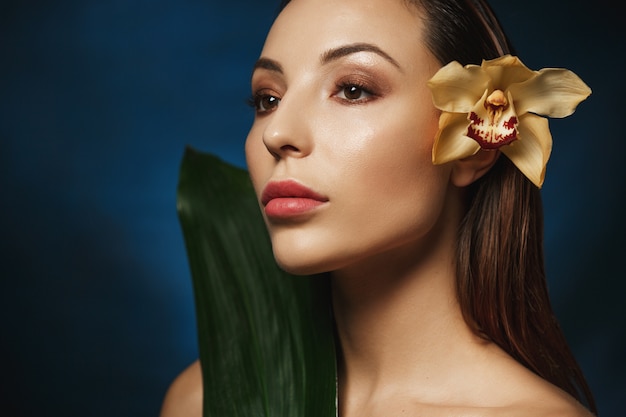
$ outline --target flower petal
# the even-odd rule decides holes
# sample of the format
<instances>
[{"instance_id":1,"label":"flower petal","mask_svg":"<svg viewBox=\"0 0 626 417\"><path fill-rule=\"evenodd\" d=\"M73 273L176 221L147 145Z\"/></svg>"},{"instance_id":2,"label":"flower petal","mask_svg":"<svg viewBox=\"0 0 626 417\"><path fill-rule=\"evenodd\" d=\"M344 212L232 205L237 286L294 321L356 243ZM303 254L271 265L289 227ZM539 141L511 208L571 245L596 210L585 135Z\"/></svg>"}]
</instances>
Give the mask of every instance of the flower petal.
<instances>
[{"instance_id":1,"label":"flower petal","mask_svg":"<svg viewBox=\"0 0 626 417\"><path fill-rule=\"evenodd\" d=\"M518 84L511 85L509 89L513 97L518 114L529 112L551 117L566 117L573 113L577 105L591 94L591 89L574 73L565 69L548 68L538 71L537 76Z\"/></svg>"},{"instance_id":2,"label":"flower petal","mask_svg":"<svg viewBox=\"0 0 626 417\"><path fill-rule=\"evenodd\" d=\"M488 87L490 82L489 76L482 70L480 66L474 65L461 66L458 62L454 61L443 67L427 82L432 92L434 106L446 112L463 113L469 112L474 105L480 98Z\"/></svg>"},{"instance_id":3,"label":"flower petal","mask_svg":"<svg viewBox=\"0 0 626 417\"><path fill-rule=\"evenodd\" d=\"M455 160L466 158L476 153L480 148L479 144L474 140L466 136L467 129L469 123L465 113L449 113L445 112L441 114L439 122L439 131L434 142L432 154L432 159L434 164L443 164Z\"/></svg>"},{"instance_id":4,"label":"flower petal","mask_svg":"<svg viewBox=\"0 0 626 417\"><path fill-rule=\"evenodd\" d=\"M507 54L494 59L488 60L483 60L481 66L484 68L491 66L520 66L525 67L525 66L518 57L513 55Z\"/></svg>"},{"instance_id":5,"label":"flower petal","mask_svg":"<svg viewBox=\"0 0 626 417\"><path fill-rule=\"evenodd\" d=\"M507 55L492 60L484 61L481 66L486 73L488 74L492 81L492 88L497 89L506 90L511 84L524 82L525 81L536 76L537 72L531 70L523 64L519 58L511 55Z\"/></svg>"},{"instance_id":6,"label":"flower petal","mask_svg":"<svg viewBox=\"0 0 626 417\"><path fill-rule=\"evenodd\" d=\"M520 117L519 130L519 139L506 146L501 147L500 150L516 165L518 169L540 189L544 181L546 165L550 155L552 147L552 137L549 128L547 119L533 114L526 114Z\"/></svg>"}]
</instances>

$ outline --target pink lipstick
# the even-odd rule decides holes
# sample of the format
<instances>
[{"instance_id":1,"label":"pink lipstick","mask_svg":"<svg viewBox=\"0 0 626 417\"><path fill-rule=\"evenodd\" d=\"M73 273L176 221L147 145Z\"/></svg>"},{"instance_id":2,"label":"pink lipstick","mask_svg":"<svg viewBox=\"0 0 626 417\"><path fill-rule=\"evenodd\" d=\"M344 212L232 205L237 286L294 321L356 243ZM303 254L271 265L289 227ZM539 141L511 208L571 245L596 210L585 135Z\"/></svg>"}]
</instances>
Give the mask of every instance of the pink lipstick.
<instances>
[{"instance_id":1,"label":"pink lipstick","mask_svg":"<svg viewBox=\"0 0 626 417\"><path fill-rule=\"evenodd\" d=\"M297 182L292 180L269 182L263 191L261 199L266 214L268 218L284 219L298 216L306 213L328 202L328 198L317 193Z\"/></svg>"}]
</instances>

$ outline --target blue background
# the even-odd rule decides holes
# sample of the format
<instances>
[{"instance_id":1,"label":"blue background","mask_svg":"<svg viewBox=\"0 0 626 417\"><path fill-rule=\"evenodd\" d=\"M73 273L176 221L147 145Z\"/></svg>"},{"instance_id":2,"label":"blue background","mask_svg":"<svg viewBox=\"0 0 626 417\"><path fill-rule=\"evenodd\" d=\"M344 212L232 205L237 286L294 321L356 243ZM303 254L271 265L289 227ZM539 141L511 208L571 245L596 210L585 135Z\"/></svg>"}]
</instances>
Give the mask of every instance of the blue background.
<instances>
[{"instance_id":1,"label":"blue background","mask_svg":"<svg viewBox=\"0 0 626 417\"><path fill-rule=\"evenodd\" d=\"M250 71L275 12L277 2L256 0L217 3L197 0L2 0L0 8L0 416L157 416L164 392L174 376L197 356L193 299L184 246L176 215L175 196L179 163L186 144L218 155L243 167L243 143L253 115L246 104ZM544 189L549 282L555 310L596 394L602 416L620 416L626 387L625 231L624 199L626 177L623 164L626 145L623 124L625 29L615 2L609 0L590 2L566 0L512 2L497 0L493 4L524 61L530 68L567 67L578 73L595 92L569 119L550 121L556 142Z\"/></svg>"}]
</instances>

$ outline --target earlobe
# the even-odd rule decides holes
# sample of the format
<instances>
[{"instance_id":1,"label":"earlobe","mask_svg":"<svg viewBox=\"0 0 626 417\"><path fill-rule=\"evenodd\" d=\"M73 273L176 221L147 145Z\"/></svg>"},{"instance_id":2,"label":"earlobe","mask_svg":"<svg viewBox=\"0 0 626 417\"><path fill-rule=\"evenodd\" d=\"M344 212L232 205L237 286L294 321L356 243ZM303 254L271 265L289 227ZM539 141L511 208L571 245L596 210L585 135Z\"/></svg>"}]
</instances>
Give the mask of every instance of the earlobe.
<instances>
[{"instance_id":1,"label":"earlobe","mask_svg":"<svg viewBox=\"0 0 626 417\"><path fill-rule=\"evenodd\" d=\"M451 175L451 182L458 187L464 187L469 185L484 175L495 163L500 155L500 152L496 150L487 150L481 149L475 154L471 156L454 162L454 164Z\"/></svg>"}]
</instances>

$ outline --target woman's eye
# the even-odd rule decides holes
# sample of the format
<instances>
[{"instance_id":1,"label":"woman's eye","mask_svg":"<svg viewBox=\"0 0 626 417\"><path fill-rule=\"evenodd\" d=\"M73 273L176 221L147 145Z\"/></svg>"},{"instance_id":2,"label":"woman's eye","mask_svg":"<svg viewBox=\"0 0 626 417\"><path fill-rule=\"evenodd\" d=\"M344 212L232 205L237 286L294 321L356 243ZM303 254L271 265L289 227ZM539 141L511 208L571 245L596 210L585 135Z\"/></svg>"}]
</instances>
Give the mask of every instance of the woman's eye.
<instances>
[{"instance_id":1,"label":"woman's eye","mask_svg":"<svg viewBox=\"0 0 626 417\"><path fill-rule=\"evenodd\" d=\"M373 97L373 93L362 87L358 85L352 84L347 84L339 87L340 89L337 95L340 98L349 101L357 102L360 101L364 101L372 97Z\"/></svg>"},{"instance_id":2,"label":"woman's eye","mask_svg":"<svg viewBox=\"0 0 626 417\"><path fill-rule=\"evenodd\" d=\"M266 113L274 110L278 106L280 102L280 98L270 94L260 93L256 93L251 100L251 106L255 108L258 113Z\"/></svg>"}]
</instances>

